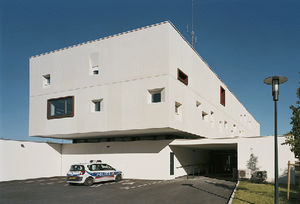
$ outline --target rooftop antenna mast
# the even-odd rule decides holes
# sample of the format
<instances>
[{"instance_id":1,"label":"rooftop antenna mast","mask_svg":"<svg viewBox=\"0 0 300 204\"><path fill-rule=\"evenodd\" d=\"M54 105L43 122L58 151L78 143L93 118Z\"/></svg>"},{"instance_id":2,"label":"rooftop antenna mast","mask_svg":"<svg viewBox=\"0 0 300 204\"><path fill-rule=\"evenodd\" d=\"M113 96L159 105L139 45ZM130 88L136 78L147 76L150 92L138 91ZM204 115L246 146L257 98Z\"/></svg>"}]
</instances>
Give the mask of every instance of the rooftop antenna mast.
<instances>
[{"instance_id":1,"label":"rooftop antenna mast","mask_svg":"<svg viewBox=\"0 0 300 204\"><path fill-rule=\"evenodd\" d=\"M194 0L192 0L192 29L190 33L188 29L188 24L187 27L187 31L190 36L191 36L192 40L192 47L194 48L196 42L197 44L197 36L195 36L194 27Z\"/></svg>"}]
</instances>

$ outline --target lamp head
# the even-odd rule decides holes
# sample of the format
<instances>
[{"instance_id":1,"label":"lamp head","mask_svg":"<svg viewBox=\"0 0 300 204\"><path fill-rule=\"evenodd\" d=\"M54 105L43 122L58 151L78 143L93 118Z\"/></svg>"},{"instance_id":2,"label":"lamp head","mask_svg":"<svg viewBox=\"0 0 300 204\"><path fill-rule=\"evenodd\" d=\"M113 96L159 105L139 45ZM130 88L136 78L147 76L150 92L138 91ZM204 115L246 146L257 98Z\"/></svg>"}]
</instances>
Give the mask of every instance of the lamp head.
<instances>
[{"instance_id":1,"label":"lamp head","mask_svg":"<svg viewBox=\"0 0 300 204\"><path fill-rule=\"evenodd\" d=\"M272 91L273 99L274 101L278 101L279 95L279 84L285 83L285 82L289 80L286 77L282 76L271 76L273 77L269 77L264 80L264 83L268 85L272 85Z\"/></svg>"}]
</instances>

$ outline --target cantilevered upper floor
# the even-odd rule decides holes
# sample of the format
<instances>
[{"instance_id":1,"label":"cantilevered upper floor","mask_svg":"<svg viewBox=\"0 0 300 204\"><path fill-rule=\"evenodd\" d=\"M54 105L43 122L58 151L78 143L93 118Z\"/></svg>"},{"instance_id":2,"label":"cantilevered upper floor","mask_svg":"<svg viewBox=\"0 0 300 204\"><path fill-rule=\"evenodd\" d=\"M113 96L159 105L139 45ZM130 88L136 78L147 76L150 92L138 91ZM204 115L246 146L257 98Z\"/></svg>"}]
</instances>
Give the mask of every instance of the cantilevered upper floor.
<instances>
[{"instance_id":1,"label":"cantilevered upper floor","mask_svg":"<svg viewBox=\"0 0 300 204\"><path fill-rule=\"evenodd\" d=\"M69 47L36 56L30 58L30 105L29 136L76 139L83 138L94 138L132 136L170 135L187 138L196 137L226 137L260 135L260 125L190 45L170 22L168 21Z\"/></svg>"}]
</instances>

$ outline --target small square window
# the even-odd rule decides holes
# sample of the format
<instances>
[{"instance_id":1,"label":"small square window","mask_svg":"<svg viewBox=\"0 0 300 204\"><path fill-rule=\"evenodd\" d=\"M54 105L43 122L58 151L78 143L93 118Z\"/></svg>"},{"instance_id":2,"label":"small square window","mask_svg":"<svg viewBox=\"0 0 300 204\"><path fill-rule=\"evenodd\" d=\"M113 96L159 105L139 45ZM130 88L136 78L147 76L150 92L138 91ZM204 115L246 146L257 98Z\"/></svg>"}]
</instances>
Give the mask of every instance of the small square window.
<instances>
[{"instance_id":1,"label":"small square window","mask_svg":"<svg viewBox=\"0 0 300 204\"><path fill-rule=\"evenodd\" d=\"M224 128L227 129L228 129L228 125L227 121L224 121Z\"/></svg>"},{"instance_id":2,"label":"small square window","mask_svg":"<svg viewBox=\"0 0 300 204\"><path fill-rule=\"evenodd\" d=\"M164 90L165 89L162 88L158 89L148 90L149 94L149 96L150 96L148 100L149 100L149 103L159 103L163 101L164 101Z\"/></svg>"},{"instance_id":3,"label":"small square window","mask_svg":"<svg viewBox=\"0 0 300 204\"><path fill-rule=\"evenodd\" d=\"M98 66L94 66L93 68L92 66L92 75L99 75L99 67Z\"/></svg>"},{"instance_id":4,"label":"small square window","mask_svg":"<svg viewBox=\"0 0 300 204\"><path fill-rule=\"evenodd\" d=\"M206 122L208 115L206 112L202 111L202 120L205 120Z\"/></svg>"},{"instance_id":5,"label":"small square window","mask_svg":"<svg viewBox=\"0 0 300 204\"><path fill-rule=\"evenodd\" d=\"M46 74L48 75L43 75L43 86L45 87L50 86L51 82L50 74Z\"/></svg>"},{"instance_id":6,"label":"small square window","mask_svg":"<svg viewBox=\"0 0 300 204\"><path fill-rule=\"evenodd\" d=\"M156 103L161 102L161 93L160 92L158 93L153 93L152 96L152 103Z\"/></svg>"},{"instance_id":7,"label":"small square window","mask_svg":"<svg viewBox=\"0 0 300 204\"><path fill-rule=\"evenodd\" d=\"M177 79L186 85L188 85L188 76L183 72L179 69L177 69Z\"/></svg>"},{"instance_id":8,"label":"small square window","mask_svg":"<svg viewBox=\"0 0 300 204\"><path fill-rule=\"evenodd\" d=\"M181 105L183 105L178 102L175 102L175 114L179 115L180 113L181 115Z\"/></svg>"},{"instance_id":9,"label":"small square window","mask_svg":"<svg viewBox=\"0 0 300 204\"><path fill-rule=\"evenodd\" d=\"M102 106L102 101L104 100L101 99L97 99L99 100L93 100L92 103L92 111L94 112L98 112L102 111L103 107Z\"/></svg>"}]
</instances>

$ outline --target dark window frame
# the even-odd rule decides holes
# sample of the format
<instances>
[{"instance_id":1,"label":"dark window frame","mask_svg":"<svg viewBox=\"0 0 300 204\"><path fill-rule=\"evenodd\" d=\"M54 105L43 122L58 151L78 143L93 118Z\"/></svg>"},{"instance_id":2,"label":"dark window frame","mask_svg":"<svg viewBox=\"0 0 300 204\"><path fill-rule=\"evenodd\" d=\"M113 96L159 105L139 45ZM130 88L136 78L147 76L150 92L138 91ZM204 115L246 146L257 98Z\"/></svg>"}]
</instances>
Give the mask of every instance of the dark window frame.
<instances>
[{"instance_id":1,"label":"dark window frame","mask_svg":"<svg viewBox=\"0 0 300 204\"><path fill-rule=\"evenodd\" d=\"M225 89L221 86L220 87L220 104L224 106L225 108L226 102L226 93Z\"/></svg>"},{"instance_id":2,"label":"dark window frame","mask_svg":"<svg viewBox=\"0 0 300 204\"><path fill-rule=\"evenodd\" d=\"M74 96L65 96L67 97L52 98L47 100L47 117L48 121L50 119L57 119L70 117L74 117L74 105L75 101L74 100ZM72 112L71 114L67 114L58 116L51 116L50 113L50 102L52 101L64 99L68 99L66 98L72 98Z\"/></svg>"},{"instance_id":3,"label":"dark window frame","mask_svg":"<svg viewBox=\"0 0 300 204\"><path fill-rule=\"evenodd\" d=\"M183 71L178 68L177 71L177 79L187 86L188 86L188 75L186 75Z\"/></svg>"}]
</instances>

